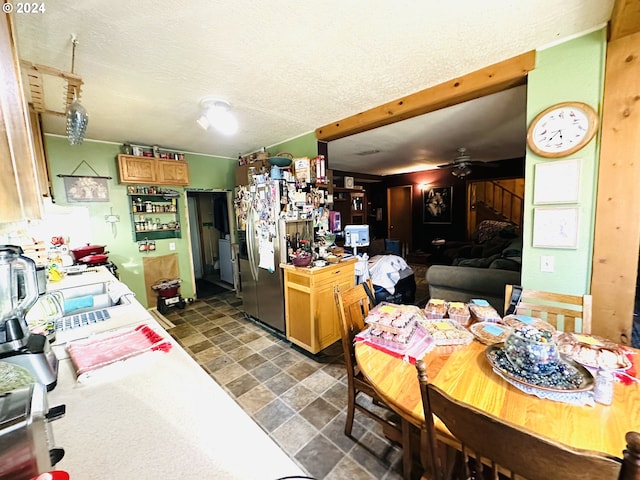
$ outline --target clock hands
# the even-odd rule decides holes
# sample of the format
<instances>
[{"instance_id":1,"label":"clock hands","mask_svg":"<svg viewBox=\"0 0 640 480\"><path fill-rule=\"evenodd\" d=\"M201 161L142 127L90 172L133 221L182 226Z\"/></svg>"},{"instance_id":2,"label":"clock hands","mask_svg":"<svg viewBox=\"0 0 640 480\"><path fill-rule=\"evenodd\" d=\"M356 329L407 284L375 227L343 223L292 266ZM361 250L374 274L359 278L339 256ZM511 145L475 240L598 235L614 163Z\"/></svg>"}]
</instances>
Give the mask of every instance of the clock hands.
<instances>
[{"instance_id":1,"label":"clock hands","mask_svg":"<svg viewBox=\"0 0 640 480\"><path fill-rule=\"evenodd\" d=\"M559 135L559 138L562 139L562 130L560 129L559 128L556 132L551 135L548 139L549 142L554 139L555 136L558 135Z\"/></svg>"}]
</instances>

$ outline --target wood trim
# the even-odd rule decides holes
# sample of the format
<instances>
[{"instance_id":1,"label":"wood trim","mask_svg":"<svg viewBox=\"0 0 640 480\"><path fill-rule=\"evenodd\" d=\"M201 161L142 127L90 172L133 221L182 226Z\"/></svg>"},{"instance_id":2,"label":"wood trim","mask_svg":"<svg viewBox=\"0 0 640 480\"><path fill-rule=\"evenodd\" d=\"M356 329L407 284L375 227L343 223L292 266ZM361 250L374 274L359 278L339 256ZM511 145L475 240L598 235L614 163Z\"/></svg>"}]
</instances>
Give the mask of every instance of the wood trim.
<instances>
[{"instance_id":1,"label":"wood trim","mask_svg":"<svg viewBox=\"0 0 640 480\"><path fill-rule=\"evenodd\" d=\"M316 130L316 138L321 141L329 141L334 140L427 113L524 84L528 73L535 68L535 50L520 55L437 85L321 127Z\"/></svg>"},{"instance_id":2,"label":"wood trim","mask_svg":"<svg viewBox=\"0 0 640 480\"><path fill-rule=\"evenodd\" d=\"M640 0L616 0L612 13L609 26L609 41L615 41L625 36L634 34L640 32Z\"/></svg>"},{"instance_id":3,"label":"wood trim","mask_svg":"<svg viewBox=\"0 0 640 480\"><path fill-rule=\"evenodd\" d=\"M593 333L624 344L630 344L640 243L640 191L637 186L640 182L640 143L638 139L640 131L640 88L637 80L640 76L640 33L621 38L608 44L607 52L601 130L601 146L595 218L593 266L591 293L593 297Z\"/></svg>"}]
</instances>

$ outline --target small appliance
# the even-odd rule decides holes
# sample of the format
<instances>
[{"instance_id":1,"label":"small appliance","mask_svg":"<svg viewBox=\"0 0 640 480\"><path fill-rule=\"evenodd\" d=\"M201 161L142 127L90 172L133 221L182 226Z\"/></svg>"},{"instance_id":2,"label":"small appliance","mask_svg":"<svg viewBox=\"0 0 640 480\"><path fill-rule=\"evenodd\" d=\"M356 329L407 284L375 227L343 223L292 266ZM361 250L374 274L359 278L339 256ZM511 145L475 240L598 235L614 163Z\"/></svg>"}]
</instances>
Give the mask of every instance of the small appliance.
<instances>
[{"instance_id":1,"label":"small appliance","mask_svg":"<svg viewBox=\"0 0 640 480\"><path fill-rule=\"evenodd\" d=\"M333 233L340 232L342 228L341 223L341 216L340 212L336 211L330 211L329 214L329 230Z\"/></svg>"},{"instance_id":2,"label":"small appliance","mask_svg":"<svg viewBox=\"0 0 640 480\"><path fill-rule=\"evenodd\" d=\"M64 457L64 449L55 447L52 429L48 423L65 415L66 405L61 405L50 408L48 406L46 390L42 384L35 383L0 394L0 478L15 480L28 480L48 471Z\"/></svg>"},{"instance_id":3,"label":"small appliance","mask_svg":"<svg viewBox=\"0 0 640 480\"><path fill-rule=\"evenodd\" d=\"M38 382L46 386L49 391L55 387L57 380L58 361L45 335L32 333L29 328L25 315L38 299L38 291L35 261L23 255L22 247L11 245L0 245L0 360L22 366L32 373Z\"/></svg>"},{"instance_id":4,"label":"small appliance","mask_svg":"<svg viewBox=\"0 0 640 480\"><path fill-rule=\"evenodd\" d=\"M157 310L162 314L167 313L170 307L175 306L183 310L187 304L179 292L181 279L175 279L173 280L166 280L150 287L158 294L157 303Z\"/></svg>"}]
</instances>

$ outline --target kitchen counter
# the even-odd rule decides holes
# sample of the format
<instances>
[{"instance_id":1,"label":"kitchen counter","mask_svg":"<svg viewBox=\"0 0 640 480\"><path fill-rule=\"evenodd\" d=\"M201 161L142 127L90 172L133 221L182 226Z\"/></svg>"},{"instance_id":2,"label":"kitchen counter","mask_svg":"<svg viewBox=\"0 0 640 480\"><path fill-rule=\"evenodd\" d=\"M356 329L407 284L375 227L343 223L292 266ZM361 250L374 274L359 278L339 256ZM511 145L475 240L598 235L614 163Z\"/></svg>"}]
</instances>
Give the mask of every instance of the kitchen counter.
<instances>
[{"instance_id":1,"label":"kitchen counter","mask_svg":"<svg viewBox=\"0 0 640 480\"><path fill-rule=\"evenodd\" d=\"M76 382L75 373L65 348L66 337L58 338L53 348L60 361L57 387L49 393L49 405L66 404L67 415L51 424L56 445L65 449L65 456L55 468L67 471L72 479L156 480L160 478L274 480L281 477L305 474L201 367L184 351L134 298L129 306L112 308L112 319L99 323L100 331L145 323L172 343L171 351L147 353L111 369L111 375L98 375L85 383ZM65 278L67 284L100 278L112 281L102 273L88 273ZM62 284L54 287L67 288Z\"/></svg>"}]
</instances>

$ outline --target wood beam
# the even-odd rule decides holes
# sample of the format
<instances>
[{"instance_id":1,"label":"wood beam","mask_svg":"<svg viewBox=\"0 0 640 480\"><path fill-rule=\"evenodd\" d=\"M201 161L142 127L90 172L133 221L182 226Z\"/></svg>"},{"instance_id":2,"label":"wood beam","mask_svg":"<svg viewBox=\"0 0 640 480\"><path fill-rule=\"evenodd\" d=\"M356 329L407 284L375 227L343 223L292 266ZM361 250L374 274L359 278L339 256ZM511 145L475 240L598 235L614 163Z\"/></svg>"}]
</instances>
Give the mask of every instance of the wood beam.
<instances>
[{"instance_id":1,"label":"wood beam","mask_svg":"<svg viewBox=\"0 0 640 480\"><path fill-rule=\"evenodd\" d=\"M508 89L525 83L528 72L535 68L535 50L526 53L481 69L468 74L373 108L368 110L316 129L316 138L321 141L330 141L424 114L470 100Z\"/></svg>"},{"instance_id":2,"label":"wood beam","mask_svg":"<svg viewBox=\"0 0 640 480\"><path fill-rule=\"evenodd\" d=\"M609 41L614 41L628 35L640 32L640 0L616 0L613 9L609 27Z\"/></svg>"},{"instance_id":3,"label":"wood beam","mask_svg":"<svg viewBox=\"0 0 640 480\"><path fill-rule=\"evenodd\" d=\"M629 35L608 43L607 53L601 128L601 142L594 238L593 265L591 292L593 299L593 333L626 345L630 344L636 291L636 282L640 244L640 198L640 160L640 87L637 80L640 76L640 33Z\"/></svg>"}]
</instances>

